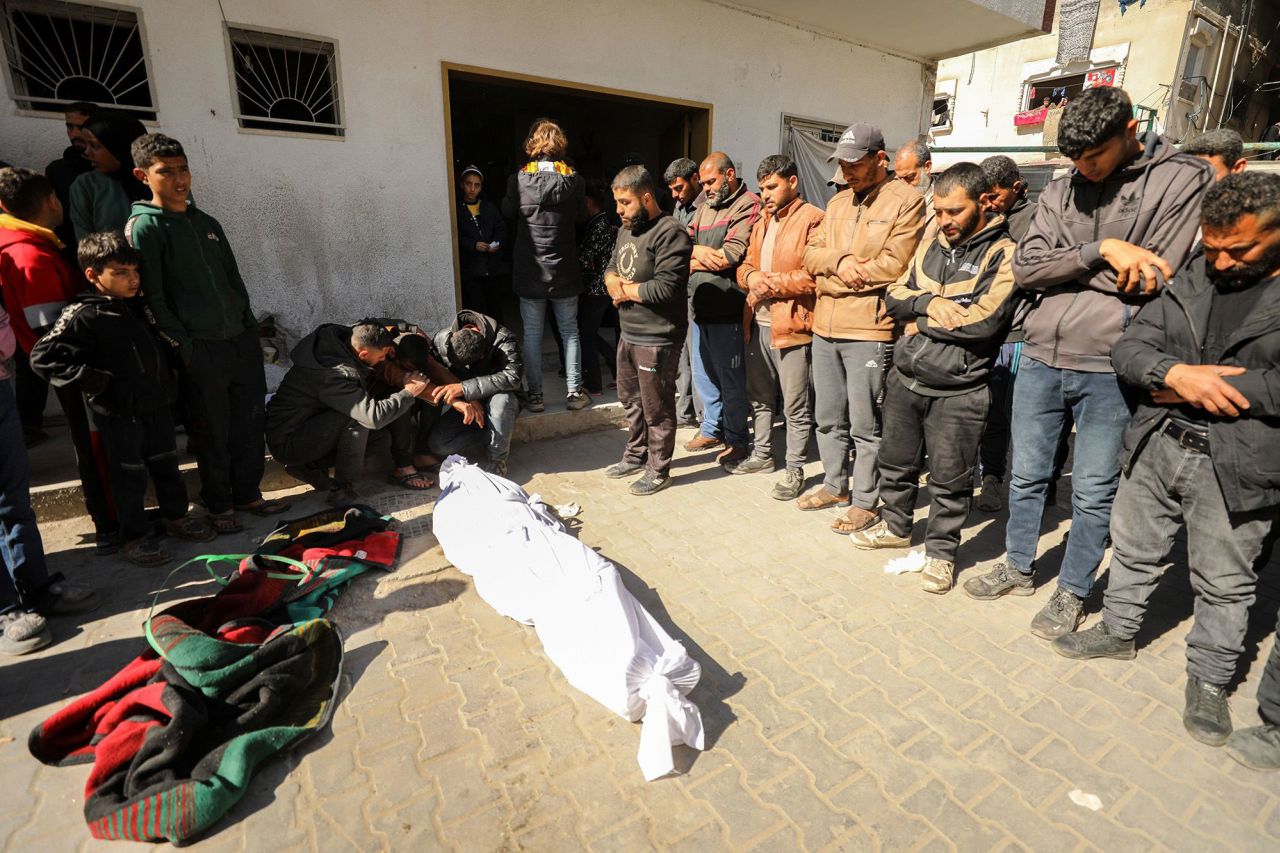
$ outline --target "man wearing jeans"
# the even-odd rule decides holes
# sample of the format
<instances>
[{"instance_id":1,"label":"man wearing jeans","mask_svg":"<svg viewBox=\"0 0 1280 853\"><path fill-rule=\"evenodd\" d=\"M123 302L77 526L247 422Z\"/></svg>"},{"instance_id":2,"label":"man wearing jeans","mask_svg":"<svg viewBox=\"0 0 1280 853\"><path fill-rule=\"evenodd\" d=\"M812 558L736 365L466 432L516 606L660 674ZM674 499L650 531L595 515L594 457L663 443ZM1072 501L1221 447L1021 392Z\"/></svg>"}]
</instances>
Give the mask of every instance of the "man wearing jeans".
<instances>
[{"instance_id":1,"label":"man wearing jeans","mask_svg":"<svg viewBox=\"0 0 1280 853\"><path fill-rule=\"evenodd\" d=\"M759 216L760 202L738 177L733 162L723 152L714 152L701 163L699 171L707 202L695 213L689 229L694 246L690 267L689 289L694 321L692 363L696 393L704 408L699 434L683 446L693 452L726 446L715 460L722 465L735 463L749 456L748 423L750 412L746 388L745 355L742 325L746 295L737 286L736 271L745 256L751 229Z\"/></svg>"},{"instance_id":2,"label":"man wearing jeans","mask_svg":"<svg viewBox=\"0 0 1280 853\"><path fill-rule=\"evenodd\" d=\"M1119 376L1147 392L1124 437L1124 471L1115 500L1111 528L1114 545L1102 620L1090 629L1056 639L1054 649L1069 658L1134 658L1135 639L1176 534L1185 524L1191 584L1195 593L1194 624L1188 636L1185 726L1194 739L1216 747L1226 742L1233 729L1226 696L1243 649L1249 609L1255 598L1257 562L1280 508L1280 327L1274 322L1280 307L1280 175L1251 173L1229 176L1206 193L1203 206L1203 254L1179 272L1114 345L1112 359Z\"/></svg>"},{"instance_id":3,"label":"man wearing jeans","mask_svg":"<svg viewBox=\"0 0 1280 853\"><path fill-rule=\"evenodd\" d=\"M894 322L885 311L884 290L906 272L925 228L924 199L918 190L888 177L884 138L878 127L860 122L845 130L831 158L839 161L848 188L830 199L821 227L812 234L804 255L804 267L816 279L817 293L813 326L812 359L818 446L824 472L824 484L798 500L797 507L808 512L837 506L850 508L831 528L845 536L874 525L879 491L877 456L880 440L878 409L883 388L886 351L893 339ZM850 447L856 453L850 466Z\"/></svg>"},{"instance_id":4,"label":"man wearing jeans","mask_svg":"<svg viewBox=\"0 0 1280 853\"><path fill-rule=\"evenodd\" d=\"M698 171L698 163L688 158L678 158L670 163L664 173L664 180L668 187L673 201L672 219L687 230L697 210L705 203ZM684 345L681 350L677 378L677 426L699 428L701 406L694 398L691 360L693 320L690 305L688 328Z\"/></svg>"},{"instance_id":5,"label":"man wearing jeans","mask_svg":"<svg viewBox=\"0 0 1280 853\"><path fill-rule=\"evenodd\" d=\"M1076 630L1105 547L1113 499L1119 479L1121 440L1131 409L1111 363L1111 347L1141 308L1192 252L1199 226L1200 197L1213 178L1209 167L1153 132L1138 136L1129 96L1117 88L1088 89L1063 110L1058 146L1076 165L1071 174L1053 181L1041 195L1030 228L1014 254L1013 269L1017 285L1040 296L1025 321L1022 357L1014 387L1012 430L1015 435L1006 532L1006 558L989 573L964 583L965 592L976 599L994 599L1006 594L1033 595L1032 576L1041 523L1060 433L1069 412L1078 430L1072 472L1072 524L1055 591L1031 624L1032 633L1049 640Z\"/></svg>"}]
</instances>

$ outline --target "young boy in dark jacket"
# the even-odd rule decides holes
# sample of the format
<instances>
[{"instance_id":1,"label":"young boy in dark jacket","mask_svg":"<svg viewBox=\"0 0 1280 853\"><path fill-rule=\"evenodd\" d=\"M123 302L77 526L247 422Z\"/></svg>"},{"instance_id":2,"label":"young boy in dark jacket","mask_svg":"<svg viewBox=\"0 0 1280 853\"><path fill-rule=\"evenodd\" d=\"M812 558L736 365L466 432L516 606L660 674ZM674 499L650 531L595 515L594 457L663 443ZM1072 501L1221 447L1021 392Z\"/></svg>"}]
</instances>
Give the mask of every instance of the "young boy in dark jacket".
<instances>
[{"instance_id":1,"label":"young boy in dark jacket","mask_svg":"<svg viewBox=\"0 0 1280 853\"><path fill-rule=\"evenodd\" d=\"M140 566L157 566L170 558L151 533L144 506L147 478L150 473L167 534L198 542L210 541L216 533L205 521L188 515L188 496L179 472L174 430L169 408L175 397L176 385L168 369L164 353L144 317L139 300L138 256L119 232L97 232L80 241L78 260L95 291L79 297L64 309L54 327L37 342L31 353L32 368L56 388L74 387L85 395L107 451L111 490L119 518L125 558Z\"/></svg>"},{"instance_id":2,"label":"young boy in dark jacket","mask_svg":"<svg viewBox=\"0 0 1280 853\"><path fill-rule=\"evenodd\" d=\"M236 509L267 516L287 510L288 502L263 499L259 486L264 470L264 411L266 387L257 321L227 238L219 222L187 201L192 178L181 143L161 134L145 134L134 141L132 148L136 177L152 189L151 201L134 203L125 231L128 241L141 254L142 292L161 337L179 359L191 424L198 438L197 458L202 484L201 495L218 533L231 533L242 529Z\"/></svg>"}]
</instances>

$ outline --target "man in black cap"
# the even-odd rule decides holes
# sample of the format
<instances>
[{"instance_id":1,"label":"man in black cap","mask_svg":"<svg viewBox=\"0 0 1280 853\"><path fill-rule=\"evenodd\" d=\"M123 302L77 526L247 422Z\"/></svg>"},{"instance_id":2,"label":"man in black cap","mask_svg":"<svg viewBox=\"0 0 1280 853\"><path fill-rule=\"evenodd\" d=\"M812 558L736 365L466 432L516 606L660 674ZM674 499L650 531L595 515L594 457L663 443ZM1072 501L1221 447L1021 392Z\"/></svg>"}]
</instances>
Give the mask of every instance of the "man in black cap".
<instances>
[{"instance_id":1,"label":"man in black cap","mask_svg":"<svg viewBox=\"0 0 1280 853\"><path fill-rule=\"evenodd\" d=\"M497 206L481 197L483 186L483 174L475 165L469 165L462 172L458 181L457 213L462 306L501 320L500 296L503 291L503 282L508 272L505 256L502 251L507 239L507 226Z\"/></svg>"}]
</instances>

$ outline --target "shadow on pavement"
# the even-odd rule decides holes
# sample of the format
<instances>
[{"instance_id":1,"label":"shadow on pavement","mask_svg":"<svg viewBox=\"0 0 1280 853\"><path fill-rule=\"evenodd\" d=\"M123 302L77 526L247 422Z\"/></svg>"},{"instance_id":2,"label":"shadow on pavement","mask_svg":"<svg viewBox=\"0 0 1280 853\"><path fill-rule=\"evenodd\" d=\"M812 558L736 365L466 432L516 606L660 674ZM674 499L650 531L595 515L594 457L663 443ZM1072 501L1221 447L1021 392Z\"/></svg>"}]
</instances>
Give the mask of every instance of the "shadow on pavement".
<instances>
[{"instance_id":1,"label":"shadow on pavement","mask_svg":"<svg viewBox=\"0 0 1280 853\"><path fill-rule=\"evenodd\" d=\"M148 648L146 640L139 636L96 643L88 648L66 649L36 657L16 659L6 663L3 670L5 687L0 693L0 719L7 719L31 710L54 704L49 710L50 715L66 702L98 687ZM58 634L59 642L68 639Z\"/></svg>"}]
</instances>

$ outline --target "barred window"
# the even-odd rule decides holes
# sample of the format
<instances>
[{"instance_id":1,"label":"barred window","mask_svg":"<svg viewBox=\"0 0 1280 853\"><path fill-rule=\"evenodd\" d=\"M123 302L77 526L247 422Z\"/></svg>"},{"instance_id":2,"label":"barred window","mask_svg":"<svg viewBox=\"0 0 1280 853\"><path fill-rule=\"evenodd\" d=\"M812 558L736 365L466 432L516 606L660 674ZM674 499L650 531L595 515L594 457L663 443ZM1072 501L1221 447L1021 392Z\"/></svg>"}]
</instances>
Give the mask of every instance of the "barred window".
<instances>
[{"instance_id":1,"label":"barred window","mask_svg":"<svg viewBox=\"0 0 1280 853\"><path fill-rule=\"evenodd\" d=\"M333 41L264 32L229 26L227 31L230 50L237 118L241 127L248 129L344 136L336 48Z\"/></svg>"},{"instance_id":2,"label":"barred window","mask_svg":"<svg viewBox=\"0 0 1280 853\"><path fill-rule=\"evenodd\" d=\"M122 8L49 0L5 0L0 3L0 33L11 91L20 109L60 113L68 102L84 101L125 110L144 120L157 118L141 23L136 12Z\"/></svg>"}]
</instances>

